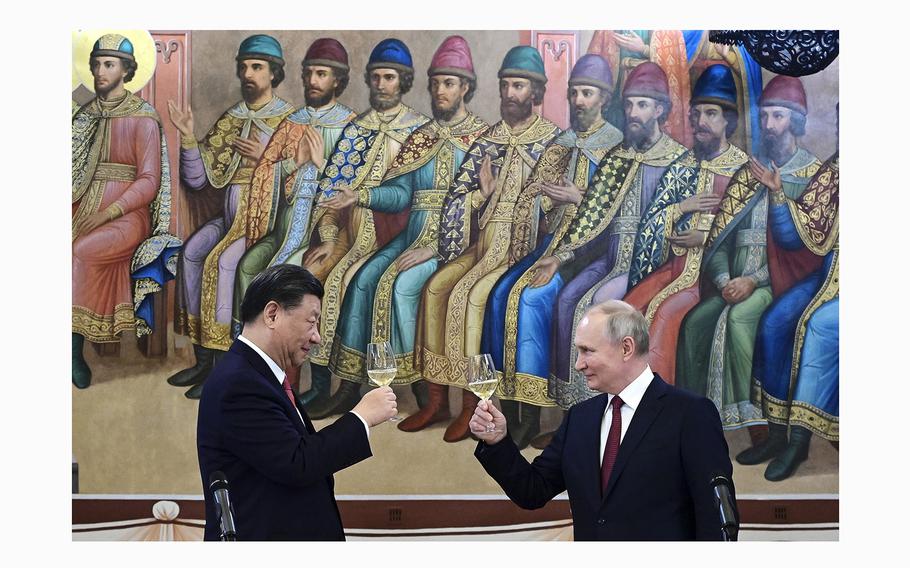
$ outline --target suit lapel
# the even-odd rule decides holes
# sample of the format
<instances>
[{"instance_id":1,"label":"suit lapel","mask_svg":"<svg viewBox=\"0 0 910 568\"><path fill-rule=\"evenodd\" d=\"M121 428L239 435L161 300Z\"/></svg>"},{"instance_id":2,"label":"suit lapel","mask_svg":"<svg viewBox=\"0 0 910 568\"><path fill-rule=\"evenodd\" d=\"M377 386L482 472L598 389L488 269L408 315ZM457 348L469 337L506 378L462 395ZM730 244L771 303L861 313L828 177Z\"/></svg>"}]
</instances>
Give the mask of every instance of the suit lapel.
<instances>
[{"instance_id":1,"label":"suit lapel","mask_svg":"<svg viewBox=\"0 0 910 568\"><path fill-rule=\"evenodd\" d=\"M603 498L604 503L609 496L624 468L656 418L663 408L663 397L667 388L666 383L655 373L654 377L645 392L639 405L634 414L628 429L620 445L616 460Z\"/></svg>"},{"instance_id":2,"label":"suit lapel","mask_svg":"<svg viewBox=\"0 0 910 568\"><path fill-rule=\"evenodd\" d=\"M286 412L295 424L303 425L308 433L315 433L313 426L305 412L299 406L299 401L295 401L293 407L282 386L277 380L276 376L263 358L248 345L241 341L236 340L230 349L242 355L260 376L272 389L278 397L285 408ZM298 416L295 407L299 408L300 414L304 419L302 424Z\"/></svg>"}]
</instances>

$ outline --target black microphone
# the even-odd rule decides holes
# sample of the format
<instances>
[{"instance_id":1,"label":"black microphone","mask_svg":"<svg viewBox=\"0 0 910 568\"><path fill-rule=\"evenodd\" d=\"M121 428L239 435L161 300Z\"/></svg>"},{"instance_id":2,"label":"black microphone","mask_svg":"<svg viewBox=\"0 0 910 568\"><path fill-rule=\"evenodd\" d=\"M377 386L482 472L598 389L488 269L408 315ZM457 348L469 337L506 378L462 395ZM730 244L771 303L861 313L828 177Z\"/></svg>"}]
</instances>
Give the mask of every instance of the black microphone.
<instances>
[{"instance_id":1,"label":"black microphone","mask_svg":"<svg viewBox=\"0 0 910 568\"><path fill-rule=\"evenodd\" d=\"M216 505L219 511L221 530L221 541L236 541L237 537L232 506L230 502L228 487L228 483L224 473L220 471L216 471L209 476L209 488L213 493Z\"/></svg>"},{"instance_id":2,"label":"black microphone","mask_svg":"<svg viewBox=\"0 0 910 568\"><path fill-rule=\"evenodd\" d=\"M711 482L715 499L715 506L718 508L724 540L729 541L737 541L739 526L735 512L735 507L731 489L733 485L731 480L723 474L717 474L712 477Z\"/></svg>"}]
</instances>

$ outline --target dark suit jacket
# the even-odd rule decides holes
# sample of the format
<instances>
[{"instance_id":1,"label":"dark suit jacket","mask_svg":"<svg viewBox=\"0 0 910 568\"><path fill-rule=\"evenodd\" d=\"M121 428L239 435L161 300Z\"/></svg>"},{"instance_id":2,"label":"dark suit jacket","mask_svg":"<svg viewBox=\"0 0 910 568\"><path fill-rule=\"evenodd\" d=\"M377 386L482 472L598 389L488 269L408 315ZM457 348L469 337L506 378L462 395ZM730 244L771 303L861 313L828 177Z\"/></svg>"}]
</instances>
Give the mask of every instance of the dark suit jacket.
<instances>
[{"instance_id":1,"label":"dark suit jacket","mask_svg":"<svg viewBox=\"0 0 910 568\"><path fill-rule=\"evenodd\" d=\"M722 473L732 480L732 466L717 409L710 400L668 385L656 374L635 412L624 437L604 497L601 490L600 431L609 396L604 394L577 404L569 410L551 443L530 465L509 437L494 445L478 444L475 455L489 474L496 480L513 502L526 509L538 508L567 489L573 517L575 540L721 540L721 525L710 482L714 474Z\"/></svg>"},{"instance_id":2,"label":"dark suit jacket","mask_svg":"<svg viewBox=\"0 0 910 568\"><path fill-rule=\"evenodd\" d=\"M209 486L209 476L220 469L226 476L234 510L238 540L344 540L343 528L333 491L333 473L371 456L367 433L362 420L349 412L317 433L302 407L298 406L305 423L301 420L274 374L260 355L243 342L236 341L207 378L200 404L197 427L197 447L206 505L205 540L219 540L220 520Z\"/></svg>"}]
</instances>

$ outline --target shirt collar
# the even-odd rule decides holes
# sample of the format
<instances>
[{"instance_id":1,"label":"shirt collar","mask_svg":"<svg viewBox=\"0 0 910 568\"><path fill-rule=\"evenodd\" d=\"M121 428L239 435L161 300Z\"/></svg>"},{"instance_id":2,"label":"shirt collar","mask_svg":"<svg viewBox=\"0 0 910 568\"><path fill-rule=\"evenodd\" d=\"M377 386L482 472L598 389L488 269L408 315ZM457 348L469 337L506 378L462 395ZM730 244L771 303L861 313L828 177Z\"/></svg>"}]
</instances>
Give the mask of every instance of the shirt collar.
<instances>
[{"instance_id":1,"label":"shirt collar","mask_svg":"<svg viewBox=\"0 0 910 568\"><path fill-rule=\"evenodd\" d=\"M277 363L276 363L263 351L250 340L241 334L237 339L245 343L257 353L267 364L274 374L279 383L283 384L285 373Z\"/></svg>"},{"instance_id":2,"label":"shirt collar","mask_svg":"<svg viewBox=\"0 0 910 568\"><path fill-rule=\"evenodd\" d=\"M642 373L618 394L622 400L624 404L629 406L633 411L637 409L644 395L654 376L653 372L650 368L650 366L646 366ZM611 401L614 395L609 395L608 407Z\"/></svg>"}]
</instances>

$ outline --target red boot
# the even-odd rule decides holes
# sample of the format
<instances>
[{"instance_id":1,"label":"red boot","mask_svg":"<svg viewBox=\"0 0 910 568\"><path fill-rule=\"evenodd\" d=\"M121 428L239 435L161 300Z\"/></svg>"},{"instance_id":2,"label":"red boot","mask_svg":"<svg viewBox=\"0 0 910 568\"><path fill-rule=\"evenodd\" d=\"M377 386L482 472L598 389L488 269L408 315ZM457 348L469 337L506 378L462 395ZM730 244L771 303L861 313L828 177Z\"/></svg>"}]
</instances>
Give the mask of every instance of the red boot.
<instances>
[{"instance_id":1,"label":"red boot","mask_svg":"<svg viewBox=\"0 0 910 568\"><path fill-rule=\"evenodd\" d=\"M398 424L398 429L407 432L414 432L419 431L434 423L449 419L450 415L448 407L448 386L444 385L440 385L427 381L428 391L428 403L416 413L410 416Z\"/></svg>"},{"instance_id":2,"label":"red boot","mask_svg":"<svg viewBox=\"0 0 910 568\"><path fill-rule=\"evenodd\" d=\"M444 441L452 443L466 439L470 435L469 426L469 422L480 399L466 388L463 392L463 404L461 412L452 422L447 428L443 437Z\"/></svg>"}]
</instances>

